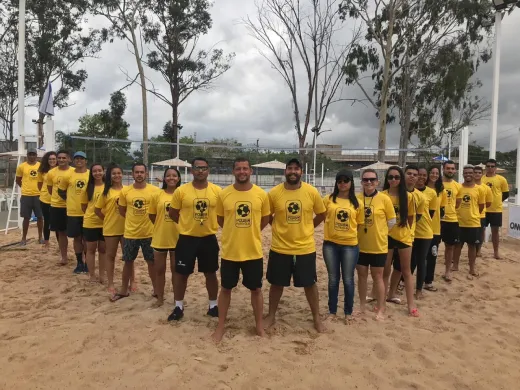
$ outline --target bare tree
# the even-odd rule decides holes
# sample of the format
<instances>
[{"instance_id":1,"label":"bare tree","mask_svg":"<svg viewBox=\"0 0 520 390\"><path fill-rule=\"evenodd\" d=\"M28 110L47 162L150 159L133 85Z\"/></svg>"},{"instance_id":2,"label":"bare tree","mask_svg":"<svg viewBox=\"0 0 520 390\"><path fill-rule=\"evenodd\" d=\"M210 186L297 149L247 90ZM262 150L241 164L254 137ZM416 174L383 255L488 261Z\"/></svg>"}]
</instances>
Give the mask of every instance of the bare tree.
<instances>
[{"instance_id":1,"label":"bare tree","mask_svg":"<svg viewBox=\"0 0 520 390\"><path fill-rule=\"evenodd\" d=\"M349 43L341 44L336 41L348 33L342 24L338 14L339 0L265 0L256 3L257 11L254 18L248 17L243 20L250 33L264 47L259 52L281 76L290 92L294 113L295 129L297 133L300 148L304 148L309 130L319 135L331 104L341 101L357 101L342 97L343 77L343 69L346 64L348 55L353 45L360 38L360 29L354 29ZM305 79L298 76L301 66L304 71ZM314 125L310 124L314 118ZM303 151L299 153L303 158Z\"/></svg>"}]
</instances>

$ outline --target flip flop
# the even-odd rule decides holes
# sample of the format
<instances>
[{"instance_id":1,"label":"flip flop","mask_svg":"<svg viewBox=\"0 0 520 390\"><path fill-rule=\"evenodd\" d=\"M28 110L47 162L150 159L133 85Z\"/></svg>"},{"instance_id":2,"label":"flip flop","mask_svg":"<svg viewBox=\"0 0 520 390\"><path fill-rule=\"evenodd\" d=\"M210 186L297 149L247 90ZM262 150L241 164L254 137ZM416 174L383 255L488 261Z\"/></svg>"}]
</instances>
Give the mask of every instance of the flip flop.
<instances>
[{"instance_id":1,"label":"flip flop","mask_svg":"<svg viewBox=\"0 0 520 390\"><path fill-rule=\"evenodd\" d=\"M376 299L372 297L368 296L366 298L366 303L370 303L374 301L376 301Z\"/></svg>"},{"instance_id":2,"label":"flip flop","mask_svg":"<svg viewBox=\"0 0 520 390\"><path fill-rule=\"evenodd\" d=\"M409 313L409 316L414 317L419 317L419 313L417 308L412 309Z\"/></svg>"},{"instance_id":3,"label":"flip flop","mask_svg":"<svg viewBox=\"0 0 520 390\"><path fill-rule=\"evenodd\" d=\"M451 281L453 280L445 275L444 276L443 274L442 279L449 283L453 282Z\"/></svg>"},{"instance_id":4,"label":"flip flop","mask_svg":"<svg viewBox=\"0 0 520 390\"><path fill-rule=\"evenodd\" d=\"M110 301L113 302L115 302L121 299L128 297L130 294L126 293L128 294L124 295L119 293L116 293L116 294L111 297L110 296Z\"/></svg>"},{"instance_id":5,"label":"flip flop","mask_svg":"<svg viewBox=\"0 0 520 390\"><path fill-rule=\"evenodd\" d=\"M396 297L392 298L390 298L385 301L391 303L398 305L402 304L401 303L401 299Z\"/></svg>"},{"instance_id":6,"label":"flip flop","mask_svg":"<svg viewBox=\"0 0 520 390\"><path fill-rule=\"evenodd\" d=\"M434 292L438 291L438 289L432 285L425 285L424 288L425 290Z\"/></svg>"}]
</instances>

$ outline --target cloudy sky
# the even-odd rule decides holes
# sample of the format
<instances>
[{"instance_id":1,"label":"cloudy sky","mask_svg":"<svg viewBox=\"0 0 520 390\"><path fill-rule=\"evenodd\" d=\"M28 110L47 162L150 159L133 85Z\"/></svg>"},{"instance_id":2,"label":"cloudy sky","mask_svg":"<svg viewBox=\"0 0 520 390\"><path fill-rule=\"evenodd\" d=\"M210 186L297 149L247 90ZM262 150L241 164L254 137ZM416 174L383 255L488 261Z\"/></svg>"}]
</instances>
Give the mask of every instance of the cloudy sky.
<instances>
[{"instance_id":1,"label":"cloudy sky","mask_svg":"<svg viewBox=\"0 0 520 390\"><path fill-rule=\"evenodd\" d=\"M257 42L249 36L245 27L238 22L247 15L253 17L255 13L254 0L216 0L212 10L213 28L208 35L201 40L200 47L207 48L215 44L226 52L236 52L236 57L232 67L216 84L211 91L194 93L181 107L180 123L184 126L181 135L196 134L198 142L214 138L233 137L245 144L254 144L258 138L261 146L292 146L298 143L294 128L290 94L279 76L259 54ZM124 41L105 45L98 59L87 60L84 65L89 75L84 92L72 94L71 100L75 105L55 113L56 129L68 132L76 131L79 117L86 113L95 113L107 106L110 94L126 84L126 79L118 67L126 68L131 75L136 75L136 65ZM520 123L518 117L520 110L520 77L518 41L520 34L520 9L503 20L502 61L500 87L498 150L509 150L516 147L516 137ZM324 128L334 130L321 135L320 143L338 143L349 149L360 148L376 148L378 121L372 108L361 104L351 105L347 102L340 102L331 107ZM129 105L125 119L130 123L130 140L142 139L140 88L136 85L126 90ZM171 115L171 108L149 94L149 136L158 135ZM478 73L484 85L479 94L491 100L492 82L492 64L485 64ZM471 139L487 147L489 143L490 121L486 121L471 129ZM397 147L399 134L397 127L389 126L387 147ZM161 78L150 69L145 69L147 76L154 81L156 88L167 92ZM356 85L344 88L344 96L360 98L361 94ZM26 124L36 116L36 108L28 108ZM104 20L92 20L93 25L99 25Z\"/></svg>"}]
</instances>

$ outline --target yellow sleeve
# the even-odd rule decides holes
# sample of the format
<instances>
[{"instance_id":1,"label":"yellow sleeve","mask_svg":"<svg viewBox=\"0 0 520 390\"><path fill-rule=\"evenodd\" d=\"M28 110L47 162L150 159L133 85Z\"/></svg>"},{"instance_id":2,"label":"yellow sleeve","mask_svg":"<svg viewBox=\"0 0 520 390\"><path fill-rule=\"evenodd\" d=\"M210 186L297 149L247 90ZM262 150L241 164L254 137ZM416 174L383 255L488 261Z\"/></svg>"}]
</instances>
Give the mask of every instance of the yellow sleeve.
<instances>
[{"instance_id":1,"label":"yellow sleeve","mask_svg":"<svg viewBox=\"0 0 520 390\"><path fill-rule=\"evenodd\" d=\"M415 207L415 204L413 195L409 194L408 195L408 216L413 216L421 210L417 209L416 211ZM422 203L424 203L423 201Z\"/></svg>"},{"instance_id":2,"label":"yellow sleeve","mask_svg":"<svg viewBox=\"0 0 520 390\"><path fill-rule=\"evenodd\" d=\"M458 190L458 189L457 187L457 192L456 199L462 199L462 192Z\"/></svg>"},{"instance_id":3,"label":"yellow sleeve","mask_svg":"<svg viewBox=\"0 0 520 390\"><path fill-rule=\"evenodd\" d=\"M358 225L363 225L364 223L364 211L362 203L361 205L360 203L358 207L356 210L357 214L356 217L356 221Z\"/></svg>"},{"instance_id":4,"label":"yellow sleeve","mask_svg":"<svg viewBox=\"0 0 520 390\"><path fill-rule=\"evenodd\" d=\"M38 171L37 180L38 183L42 183L44 182L43 175L40 171Z\"/></svg>"},{"instance_id":5,"label":"yellow sleeve","mask_svg":"<svg viewBox=\"0 0 520 390\"><path fill-rule=\"evenodd\" d=\"M71 175L67 174L63 176L59 184L58 189L64 191L62 190L67 190L67 189L69 185L69 180L70 176Z\"/></svg>"},{"instance_id":6,"label":"yellow sleeve","mask_svg":"<svg viewBox=\"0 0 520 390\"><path fill-rule=\"evenodd\" d=\"M53 186L53 182L54 172L51 170L50 170L47 175L46 180L46 185L49 186Z\"/></svg>"},{"instance_id":7,"label":"yellow sleeve","mask_svg":"<svg viewBox=\"0 0 520 390\"><path fill-rule=\"evenodd\" d=\"M153 215L157 214L157 205L159 201L160 197L160 192L154 192L148 209L150 215L151 214Z\"/></svg>"},{"instance_id":8,"label":"yellow sleeve","mask_svg":"<svg viewBox=\"0 0 520 390\"><path fill-rule=\"evenodd\" d=\"M23 175L23 167L24 166L21 165L17 166L16 171L16 177L22 177Z\"/></svg>"},{"instance_id":9,"label":"yellow sleeve","mask_svg":"<svg viewBox=\"0 0 520 390\"><path fill-rule=\"evenodd\" d=\"M314 212L316 215L321 214L326 212L326 209L322 199L317 190L314 189Z\"/></svg>"},{"instance_id":10,"label":"yellow sleeve","mask_svg":"<svg viewBox=\"0 0 520 390\"><path fill-rule=\"evenodd\" d=\"M486 185L484 185L486 190L486 203L492 203L493 199L493 195L491 189Z\"/></svg>"},{"instance_id":11,"label":"yellow sleeve","mask_svg":"<svg viewBox=\"0 0 520 390\"><path fill-rule=\"evenodd\" d=\"M88 198L87 191L83 191L81 194L80 203L83 204L88 204Z\"/></svg>"},{"instance_id":12,"label":"yellow sleeve","mask_svg":"<svg viewBox=\"0 0 520 390\"><path fill-rule=\"evenodd\" d=\"M436 194L434 195L436 196L432 196L432 197L429 204L429 210L435 211L437 208L437 202L438 202Z\"/></svg>"},{"instance_id":13,"label":"yellow sleeve","mask_svg":"<svg viewBox=\"0 0 520 390\"><path fill-rule=\"evenodd\" d=\"M171 206L173 209L180 210L182 206L182 199L181 192L182 192L181 188L178 188L174 193L172 197L171 204Z\"/></svg>"},{"instance_id":14,"label":"yellow sleeve","mask_svg":"<svg viewBox=\"0 0 520 390\"><path fill-rule=\"evenodd\" d=\"M268 196L264 191L262 202L262 215L263 217L272 215L271 214L270 204Z\"/></svg>"},{"instance_id":15,"label":"yellow sleeve","mask_svg":"<svg viewBox=\"0 0 520 390\"><path fill-rule=\"evenodd\" d=\"M268 195L270 207L270 211L271 215L275 213L275 209L274 202L271 192L269 192Z\"/></svg>"},{"instance_id":16,"label":"yellow sleeve","mask_svg":"<svg viewBox=\"0 0 520 390\"><path fill-rule=\"evenodd\" d=\"M216 208L216 212L217 216L225 217L224 216L224 208L223 204L222 193L219 192L217 198Z\"/></svg>"},{"instance_id":17,"label":"yellow sleeve","mask_svg":"<svg viewBox=\"0 0 520 390\"><path fill-rule=\"evenodd\" d=\"M479 193L479 196L478 201L479 205L481 204L485 204L486 202L486 192L485 188L481 186Z\"/></svg>"},{"instance_id":18,"label":"yellow sleeve","mask_svg":"<svg viewBox=\"0 0 520 390\"><path fill-rule=\"evenodd\" d=\"M125 207L127 206L127 202L126 197L128 190L127 192L127 187L126 187L122 189L119 199L119 206Z\"/></svg>"},{"instance_id":19,"label":"yellow sleeve","mask_svg":"<svg viewBox=\"0 0 520 390\"><path fill-rule=\"evenodd\" d=\"M447 205L447 194L445 190L443 190L441 196L442 197L441 200L441 207L446 207Z\"/></svg>"},{"instance_id":20,"label":"yellow sleeve","mask_svg":"<svg viewBox=\"0 0 520 390\"><path fill-rule=\"evenodd\" d=\"M387 220L394 219L396 219L395 208L394 210L393 204L391 200L388 196L385 196L384 199L384 203L385 203L384 207Z\"/></svg>"},{"instance_id":21,"label":"yellow sleeve","mask_svg":"<svg viewBox=\"0 0 520 390\"><path fill-rule=\"evenodd\" d=\"M501 180L500 178L501 183L500 184L501 192L509 192L509 187L506 179L505 178L501 176Z\"/></svg>"},{"instance_id":22,"label":"yellow sleeve","mask_svg":"<svg viewBox=\"0 0 520 390\"><path fill-rule=\"evenodd\" d=\"M102 192L96 201L95 208L103 209L105 206L106 195L105 197Z\"/></svg>"}]
</instances>

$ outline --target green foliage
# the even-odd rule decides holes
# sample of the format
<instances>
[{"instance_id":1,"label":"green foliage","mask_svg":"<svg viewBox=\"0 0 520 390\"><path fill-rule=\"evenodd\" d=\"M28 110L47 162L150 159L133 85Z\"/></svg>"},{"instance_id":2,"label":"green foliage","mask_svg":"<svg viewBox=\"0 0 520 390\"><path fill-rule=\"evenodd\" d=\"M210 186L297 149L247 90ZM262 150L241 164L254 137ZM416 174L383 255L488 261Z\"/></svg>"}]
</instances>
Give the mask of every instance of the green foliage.
<instances>
[{"instance_id":1,"label":"green foliage","mask_svg":"<svg viewBox=\"0 0 520 390\"><path fill-rule=\"evenodd\" d=\"M17 28L15 14L4 4L0 4L0 125L2 138L11 142L5 144L11 149L15 142L14 135L14 126L15 116L18 110L17 103L17 71L18 67L17 60Z\"/></svg>"}]
</instances>

